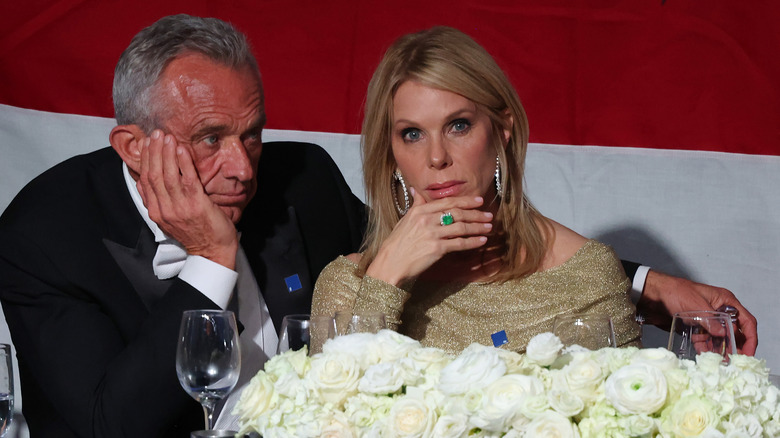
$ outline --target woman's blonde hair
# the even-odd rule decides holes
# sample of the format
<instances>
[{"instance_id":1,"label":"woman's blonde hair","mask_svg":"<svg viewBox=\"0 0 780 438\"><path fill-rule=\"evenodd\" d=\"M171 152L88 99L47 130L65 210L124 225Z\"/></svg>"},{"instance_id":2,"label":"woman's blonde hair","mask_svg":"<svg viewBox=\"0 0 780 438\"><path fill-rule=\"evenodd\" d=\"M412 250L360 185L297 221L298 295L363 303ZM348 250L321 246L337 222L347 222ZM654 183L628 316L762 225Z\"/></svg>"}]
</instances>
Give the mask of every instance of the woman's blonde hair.
<instances>
[{"instance_id":1,"label":"woman's blonde hair","mask_svg":"<svg viewBox=\"0 0 780 438\"><path fill-rule=\"evenodd\" d=\"M523 190L524 164L528 138L528 121L516 92L506 76L488 52L467 35L454 28L435 27L428 30L402 36L388 49L370 81L367 94L361 140L363 167L367 201L371 208L359 271L363 274L375 257L382 243L390 234L400 218L394 204L392 187L393 173L397 166L393 156L391 144L393 101L396 90L406 81L413 80L427 86L456 93L470 100L491 119L493 144L500 161L502 193L497 218L506 234L507 252L504 258L504 268L494 280L503 281L528 275L538 269L546 251L546 241L551 229L547 220L528 201ZM505 149L503 131L510 130L510 139Z\"/></svg>"}]
</instances>

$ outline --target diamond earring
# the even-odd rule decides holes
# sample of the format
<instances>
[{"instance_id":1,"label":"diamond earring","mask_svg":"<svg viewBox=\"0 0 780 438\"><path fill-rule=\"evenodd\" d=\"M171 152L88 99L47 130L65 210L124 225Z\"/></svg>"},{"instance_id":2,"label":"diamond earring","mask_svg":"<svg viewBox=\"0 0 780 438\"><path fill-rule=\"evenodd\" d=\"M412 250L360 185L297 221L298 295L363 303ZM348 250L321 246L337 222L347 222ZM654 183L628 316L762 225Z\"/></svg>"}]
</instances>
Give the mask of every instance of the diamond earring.
<instances>
[{"instance_id":1,"label":"diamond earring","mask_svg":"<svg viewBox=\"0 0 780 438\"><path fill-rule=\"evenodd\" d=\"M394 180L391 184L391 189L395 206L400 216L404 216L408 211L410 207L409 194L403 177L399 170L394 171ZM403 192L404 204L403 209L399 202L395 182L399 183Z\"/></svg>"}]
</instances>

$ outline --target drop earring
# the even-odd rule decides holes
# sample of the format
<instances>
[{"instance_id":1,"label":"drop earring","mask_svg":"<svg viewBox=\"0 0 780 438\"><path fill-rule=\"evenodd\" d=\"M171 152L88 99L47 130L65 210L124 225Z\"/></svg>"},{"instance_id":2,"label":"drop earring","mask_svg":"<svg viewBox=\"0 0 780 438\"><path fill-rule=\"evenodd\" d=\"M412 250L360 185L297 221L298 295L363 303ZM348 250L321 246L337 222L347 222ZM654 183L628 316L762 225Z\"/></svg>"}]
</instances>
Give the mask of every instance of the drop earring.
<instances>
[{"instance_id":1,"label":"drop earring","mask_svg":"<svg viewBox=\"0 0 780 438\"><path fill-rule=\"evenodd\" d=\"M396 209L400 216L404 216L408 211L410 207L409 194L403 177L399 170L396 170L393 175L393 180L391 183L391 189ZM402 208L398 199L398 194L396 188L396 182L399 184L403 193L403 200L404 206Z\"/></svg>"}]
</instances>

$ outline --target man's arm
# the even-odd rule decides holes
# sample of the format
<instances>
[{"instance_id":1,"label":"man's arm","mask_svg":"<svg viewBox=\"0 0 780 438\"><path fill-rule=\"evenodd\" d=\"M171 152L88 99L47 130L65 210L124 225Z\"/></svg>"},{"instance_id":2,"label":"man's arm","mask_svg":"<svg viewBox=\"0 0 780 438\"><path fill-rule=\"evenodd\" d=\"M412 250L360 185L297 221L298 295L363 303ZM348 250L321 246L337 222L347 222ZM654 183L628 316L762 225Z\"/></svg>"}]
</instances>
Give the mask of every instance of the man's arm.
<instances>
[{"instance_id":1,"label":"man's arm","mask_svg":"<svg viewBox=\"0 0 780 438\"><path fill-rule=\"evenodd\" d=\"M726 289L699 283L650 270L647 277L643 293L637 305L638 309L644 316L646 321L665 330L670 330L672 316L676 313L684 311L703 310L714 310L725 305L733 306L739 311L738 318L738 329L735 335L739 352L748 355L754 355L757 347L757 320L739 301L732 292Z\"/></svg>"},{"instance_id":2,"label":"man's arm","mask_svg":"<svg viewBox=\"0 0 780 438\"><path fill-rule=\"evenodd\" d=\"M59 261L54 261L33 242L16 236L5 235L1 244L13 244L13 258L8 257L9 250L0 254L0 271L3 306L23 370L27 373L23 394L39 394L29 400L29 409L36 409L36 426L62 431L65 425L53 426L61 420L39 418L48 409L54 409L77 436L113 437L125 434L135 436L157 436L163 431L167 431L189 413L199 414L194 401L180 388L175 371L176 340L182 311L194 308L214 308L214 304L180 280L175 280L166 294L147 312L139 300L128 300L124 284L115 284L116 290L104 292L113 296L115 308L108 308L90 293L91 281L81 283L69 278L74 273L62 271Z\"/></svg>"}]
</instances>

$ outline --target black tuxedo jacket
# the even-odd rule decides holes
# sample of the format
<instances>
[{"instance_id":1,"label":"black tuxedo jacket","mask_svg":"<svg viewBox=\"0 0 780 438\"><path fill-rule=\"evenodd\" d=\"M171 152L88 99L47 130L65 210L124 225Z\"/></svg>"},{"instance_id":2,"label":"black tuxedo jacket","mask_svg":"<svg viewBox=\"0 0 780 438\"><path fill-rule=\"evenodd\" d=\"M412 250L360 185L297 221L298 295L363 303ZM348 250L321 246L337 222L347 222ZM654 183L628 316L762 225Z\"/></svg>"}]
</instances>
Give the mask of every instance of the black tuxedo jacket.
<instances>
[{"instance_id":1,"label":"black tuxedo jacket","mask_svg":"<svg viewBox=\"0 0 780 438\"><path fill-rule=\"evenodd\" d=\"M0 218L0 299L16 349L22 383L23 410L33 437L120 437L189 436L189 431L203 428L203 410L180 388L175 369L176 343L182 310L217 306L179 278L162 281L153 276L151 261L157 248L151 233L137 211L126 188L118 155L109 148L71 159L45 172L22 190ZM309 313L313 285L322 268L339 255L356 251L361 241L365 215L363 204L353 196L335 164L319 146L299 143L267 143L260 161L258 192L246 209L238 227L242 232L241 241L277 328L286 313ZM289 293L284 279L297 273L303 288Z\"/></svg>"}]
</instances>

